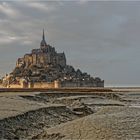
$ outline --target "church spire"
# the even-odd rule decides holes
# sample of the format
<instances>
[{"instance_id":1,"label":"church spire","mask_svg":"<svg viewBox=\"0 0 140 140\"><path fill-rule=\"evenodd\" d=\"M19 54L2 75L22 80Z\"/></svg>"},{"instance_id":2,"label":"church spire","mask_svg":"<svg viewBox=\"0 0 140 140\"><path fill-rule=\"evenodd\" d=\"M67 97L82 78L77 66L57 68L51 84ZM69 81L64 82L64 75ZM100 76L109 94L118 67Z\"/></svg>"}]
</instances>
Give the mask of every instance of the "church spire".
<instances>
[{"instance_id":1,"label":"church spire","mask_svg":"<svg viewBox=\"0 0 140 140\"><path fill-rule=\"evenodd\" d=\"M47 44L45 40L44 28L43 31L42 40L40 46L46 46Z\"/></svg>"},{"instance_id":2,"label":"church spire","mask_svg":"<svg viewBox=\"0 0 140 140\"><path fill-rule=\"evenodd\" d=\"M43 29L43 33L42 40L45 40L44 28Z\"/></svg>"}]
</instances>

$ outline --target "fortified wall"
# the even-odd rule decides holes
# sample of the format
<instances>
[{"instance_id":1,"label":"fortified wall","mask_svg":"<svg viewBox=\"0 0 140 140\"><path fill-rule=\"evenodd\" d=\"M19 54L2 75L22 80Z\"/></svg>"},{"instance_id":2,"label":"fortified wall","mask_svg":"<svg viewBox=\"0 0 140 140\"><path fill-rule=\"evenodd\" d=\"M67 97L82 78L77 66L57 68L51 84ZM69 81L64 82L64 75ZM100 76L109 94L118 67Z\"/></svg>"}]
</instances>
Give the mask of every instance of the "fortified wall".
<instances>
[{"instance_id":1,"label":"fortified wall","mask_svg":"<svg viewBox=\"0 0 140 140\"><path fill-rule=\"evenodd\" d=\"M30 82L28 83L23 81L19 84L11 84L7 85L7 88L61 88L61 84L57 81L51 82L36 82L32 83Z\"/></svg>"}]
</instances>

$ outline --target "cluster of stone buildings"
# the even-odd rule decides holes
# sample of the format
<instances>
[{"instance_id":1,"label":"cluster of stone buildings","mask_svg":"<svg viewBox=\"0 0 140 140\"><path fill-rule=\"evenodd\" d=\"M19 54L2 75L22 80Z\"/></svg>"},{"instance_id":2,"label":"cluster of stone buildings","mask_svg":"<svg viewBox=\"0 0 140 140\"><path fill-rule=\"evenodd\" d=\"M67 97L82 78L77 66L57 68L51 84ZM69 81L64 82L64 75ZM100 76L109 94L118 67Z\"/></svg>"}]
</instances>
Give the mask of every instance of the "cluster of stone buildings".
<instances>
[{"instance_id":1,"label":"cluster of stone buildings","mask_svg":"<svg viewBox=\"0 0 140 140\"><path fill-rule=\"evenodd\" d=\"M89 75L89 74L81 72L81 70L76 70L71 66L66 64L66 60L65 53L57 53L54 47L53 47L46 43L45 38L44 31L43 29L43 34L41 43L40 44L40 48L36 49L33 49L30 54L25 54L24 57L20 58L17 60L15 69L10 74L5 76L3 79L3 84L8 87L13 88L51 88L70 87L104 87L104 81L102 80L98 77L94 78Z\"/></svg>"},{"instance_id":2,"label":"cluster of stone buildings","mask_svg":"<svg viewBox=\"0 0 140 140\"><path fill-rule=\"evenodd\" d=\"M38 49L33 49L31 53L29 54L25 54L23 58L19 58L16 65L18 67L20 67L24 65L26 69L27 68L31 65L44 66L45 66L49 64L56 65L66 66L66 60L64 52L62 53L57 53L55 50L55 48L46 43L45 38L44 31L43 29L43 34L41 43L40 44L40 48Z\"/></svg>"}]
</instances>

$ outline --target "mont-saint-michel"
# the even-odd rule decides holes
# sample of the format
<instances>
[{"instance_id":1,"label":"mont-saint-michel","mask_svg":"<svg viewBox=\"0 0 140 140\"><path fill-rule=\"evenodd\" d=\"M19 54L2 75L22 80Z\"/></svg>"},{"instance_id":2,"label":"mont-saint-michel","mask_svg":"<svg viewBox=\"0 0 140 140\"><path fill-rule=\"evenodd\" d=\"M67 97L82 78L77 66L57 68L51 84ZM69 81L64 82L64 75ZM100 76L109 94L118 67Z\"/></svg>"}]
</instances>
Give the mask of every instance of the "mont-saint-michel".
<instances>
[{"instance_id":1,"label":"mont-saint-michel","mask_svg":"<svg viewBox=\"0 0 140 140\"><path fill-rule=\"evenodd\" d=\"M140 70L140 54L140 38L140 2L136 1L129 2L125 1L108 1L74 0L76 1L56 0L49 1L43 0L18 0L16 1L0 0L0 140L140 140L140 78L139 74ZM47 30L42 32L42 28Z\"/></svg>"},{"instance_id":2,"label":"mont-saint-michel","mask_svg":"<svg viewBox=\"0 0 140 140\"><path fill-rule=\"evenodd\" d=\"M57 52L54 47L53 47L46 42L44 30L43 31L42 39L40 44L40 48L34 49L29 54L25 54L22 58L18 58L15 69L9 74L5 74L7 75L3 78L3 85L8 88L51 88L72 87L104 87L104 80L102 80L98 77L94 78L85 72L83 72L79 69L75 70L74 67L67 64L66 57L64 52L60 53L57 53Z\"/></svg>"}]
</instances>

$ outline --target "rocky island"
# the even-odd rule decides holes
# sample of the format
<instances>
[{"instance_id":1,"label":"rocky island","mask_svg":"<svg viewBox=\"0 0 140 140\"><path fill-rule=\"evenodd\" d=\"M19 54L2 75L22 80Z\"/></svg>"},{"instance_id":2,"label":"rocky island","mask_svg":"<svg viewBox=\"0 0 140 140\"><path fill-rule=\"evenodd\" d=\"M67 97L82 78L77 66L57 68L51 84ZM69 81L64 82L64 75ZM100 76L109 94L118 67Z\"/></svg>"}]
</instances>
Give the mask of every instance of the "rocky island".
<instances>
[{"instance_id":1,"label":"rocky island","mask_svg":"<svg viewBox=\"0 0 140 140\"><path fill-rule=\"evenodd\" d=\"M64 52L62 53L57 53L57 52L54 47L46 43L45 39L44 30L43 31L42 40L40 44L40 48L36 49L33 49L30 54L25 54L24 57L18 59L16 63L16 67L14 69L10 74L6 74L6 75L3 79L3 84L5 87L12 88L51 88L70 87L104 87L104 80L102 80L98 77L94 78L85 72L83 72L79 69L75 70L73 66L67 65L66 61L66 57Z\"/></svg>"}]
</instances>

